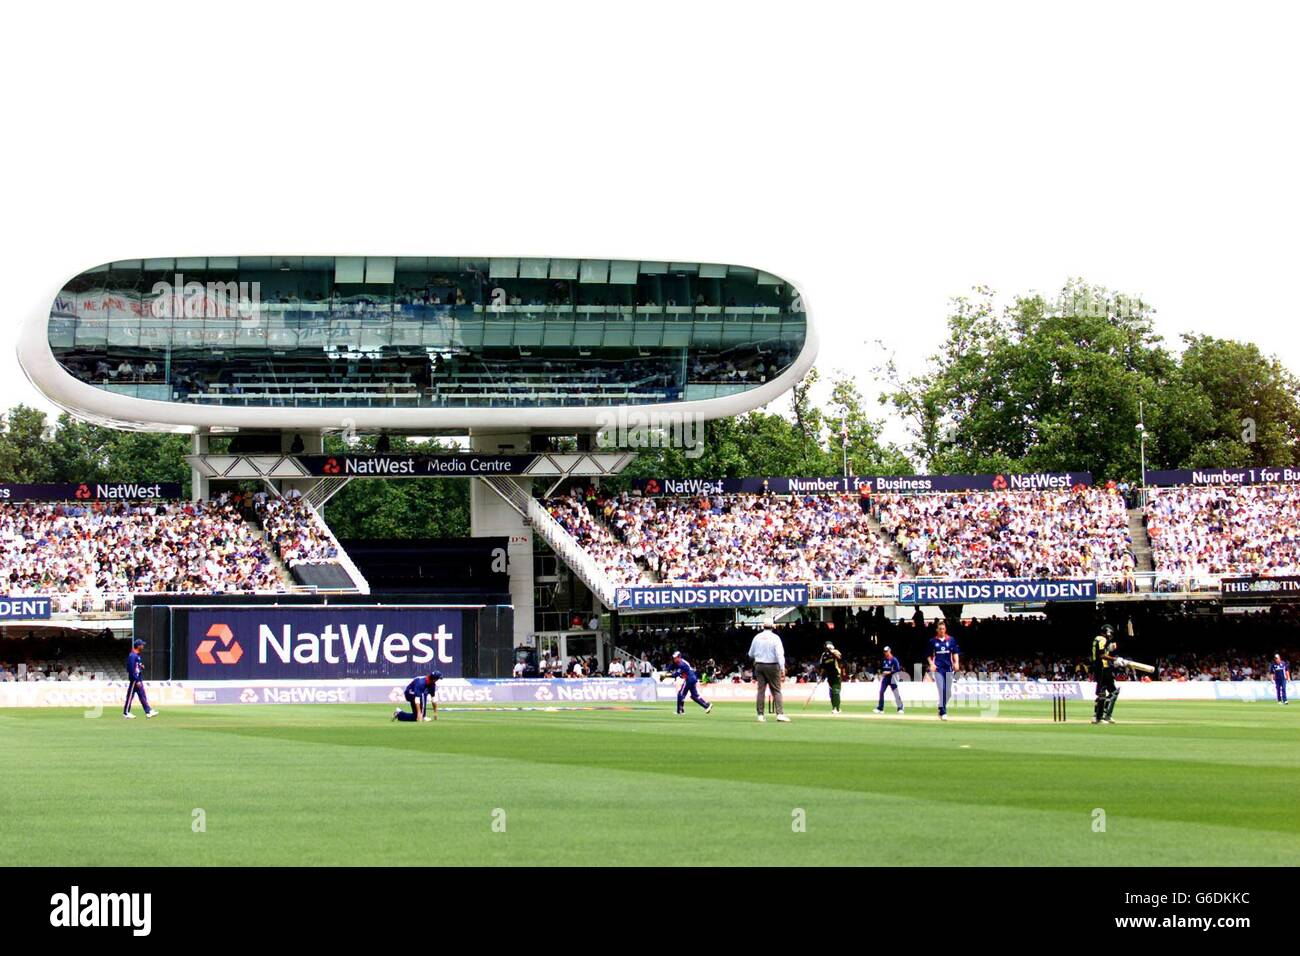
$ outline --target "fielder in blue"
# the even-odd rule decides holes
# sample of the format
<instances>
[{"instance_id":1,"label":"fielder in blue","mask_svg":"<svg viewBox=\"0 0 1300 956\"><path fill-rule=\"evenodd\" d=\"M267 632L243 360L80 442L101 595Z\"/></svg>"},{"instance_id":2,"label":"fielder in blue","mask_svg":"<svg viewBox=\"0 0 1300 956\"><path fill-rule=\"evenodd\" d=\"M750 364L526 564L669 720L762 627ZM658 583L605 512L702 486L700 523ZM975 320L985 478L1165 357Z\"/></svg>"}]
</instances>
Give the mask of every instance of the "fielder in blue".
<instances>
[{"instance_id":1,"label":"fielder in blue","mask_svg":"<svg viewBox=\"0 0 1300 956\"><path fill-rule=\"evenodd\" d=\"M938 715L941 720L947 720L947 707L951 697L955 675L959 668L959 658L960 650L955 640L948 636L945 622L941 621L937 624L935 637L930 640L929 668L938 689Z\"/></svg>"},{"instance_id":2,"label":"fielder in blue","mask_svg":"<svg viewBox=\"0 0 1300 956\"><path fill-rule=\"evenodd\" d=\"M147 698L143 681L144 662L139 651L146 645L142 639L137 639L133 642L132 649L127 660L127 672L128 688L122 717L133 720L135 716L131 711L133 700L138 697L144 709L146 718L152 718L159 712L155 709L151 708Z\"/></svg>"},{"instance_id":3,"label":"fielder in blue","mask_svg":"<svg viewBox=\"0 0 1300 956\"><path fill-rule=\"evenodd\" d=\"M680 651L675 651L670 669L674 676L683 679L677 694L676 714L684 715L684 704L687 694L709 714L712 709L712 705L704 700L700 695L697 688L698 678L696 673L687 660L682 657Z\"/></svg>"},{"instance_id":4,"label":"fielder in blue","mask_svg":"<svg viewBox=\"0 0 1300 956\"><path fill-rule=\"evenodd\" d=\"M1273 661L1268 665L1274 681L1278 703L1286 706L1289 702L1287 696L1287 683L1290 679L1288 662L1283 661L1280 654L1275 654Z\"/></svg>"},{"instance_id":5,"label":"fielder in blue","mask_svg":"<svg viewBox=\"0 0 1300 956\"><path fill-rule=\"evenodd\" d=\"M433 702L433 718L428 716L429 697L436 694L436 684L442 675L437 670L425 675L418 676L407 685L404 691L404 696L411 708L410 714L399 708L395 709L392 720L404 722L417 722L437 719L437 705L436 696Z\"/></svg>"},{"instance_id":6,"label":"fielder in blue","mask_svg":"<svg viewBox=\"0 0 1300 956\"><path fill-rule=\"evenodd\" d=\"M884 646L883 651L883 658L881 666L881 679L878 706L874 711L875 715L884 713L886 691L891 689L896 705L897 713L902 714L904 710L904 706L898 686L898 674L901 669L901 665L889 646Z\"/></svg>"}]
</instances>

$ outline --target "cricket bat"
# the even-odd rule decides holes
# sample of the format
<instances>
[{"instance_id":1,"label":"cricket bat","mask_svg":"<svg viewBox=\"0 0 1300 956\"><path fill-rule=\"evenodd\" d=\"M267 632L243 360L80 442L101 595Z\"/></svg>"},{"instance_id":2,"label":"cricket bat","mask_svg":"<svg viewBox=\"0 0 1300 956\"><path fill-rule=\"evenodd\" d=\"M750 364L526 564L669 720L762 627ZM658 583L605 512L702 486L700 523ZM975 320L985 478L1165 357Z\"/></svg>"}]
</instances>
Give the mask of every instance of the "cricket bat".
<instances>
[{"instance_id":1,"label":"cricket bat","mask_svg":"<svg viewBox=\"0 0 1300 956\"><path fill-rule=\"evenodd\" d=\"M1151 665L1134 661L1121 657L1114 657L1114 664L1119 667L1127 667L1140 672L1151 674L1155 673L1156 668Z\"/></svg>"}]
</instances>

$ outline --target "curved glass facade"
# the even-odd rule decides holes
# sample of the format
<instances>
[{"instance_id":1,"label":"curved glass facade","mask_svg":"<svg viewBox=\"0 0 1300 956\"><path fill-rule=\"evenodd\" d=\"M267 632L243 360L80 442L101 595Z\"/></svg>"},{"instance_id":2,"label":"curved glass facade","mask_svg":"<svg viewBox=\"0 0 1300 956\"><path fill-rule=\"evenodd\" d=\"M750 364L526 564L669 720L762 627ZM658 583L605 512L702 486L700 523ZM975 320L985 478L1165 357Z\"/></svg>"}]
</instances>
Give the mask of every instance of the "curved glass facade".
<instances>
[{"instance_id":1,"label":"curved glass facade","mask_svg":"<svg viewBox=\"0 0 1300 956\"><path fill-rule=\"evenodd\" d=\"M426 407L459 408L634 405L710 399L745 391L774 378L791 365L806 341L806 318L799 293L781 278L750 268L711 264L610 260L387 257L215 257L122 261L85 272L66 284L50 312L49 342L56 360L77 379L110 392L143 399L238 407Z\"/></svg>"}]
</instances>

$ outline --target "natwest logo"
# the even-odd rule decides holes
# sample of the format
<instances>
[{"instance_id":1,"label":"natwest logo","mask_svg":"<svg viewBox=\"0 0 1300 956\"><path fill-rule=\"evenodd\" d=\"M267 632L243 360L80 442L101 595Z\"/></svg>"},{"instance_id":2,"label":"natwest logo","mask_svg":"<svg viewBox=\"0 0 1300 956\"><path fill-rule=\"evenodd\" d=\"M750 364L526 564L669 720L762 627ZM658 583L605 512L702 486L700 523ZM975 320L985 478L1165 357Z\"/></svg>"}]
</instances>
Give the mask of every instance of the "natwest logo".
<instances>
[{"instance_id":1,"label":"natwest logo","mask_svg":"<svg viewBox=\"0 0 1300 956\"><path fill-rule=\"evenodd\" d=\"M1004 475L999 474L994 477L992 484L992 488L999 491L1006 490L1008 486L1008 482Z\"/></svg>"},{"instance_id":2,"label":"natwest logo","mask_svg":"<svg viewBox=\"0 0 1300 956\"><path fill-rule=\"evenodd\" d=\"M328 475L337 475L341 473L341 466L336 458L331 457L323 464L322 471Z\"/></svg>"},{"instance_id":3,"label":"natwest logo","mask_svg":"<svg viewBox=\"0 0 1300 956\"><path fill-rule=\"evenodd\" d=\"M233 633L228 625L219 623L211 626L206 633L206 638L196 646L196 656L201 663L211 665L219 662L224 665L234 665L243 657L243 648L234 638ZM219 640L225 649L216 651L214 658L213 649Z\"/></svg>"},{"instance_id":4,"label":"natwest logo","mask_svg":"<svg viewBox=\"0 0 1300 956\"><path fill-rule=\"evenodd\" d=\"M285 623L279 630L261 623L258 627L258 662L264 664L273 659L283 664L345 663L351 665L363 662L373 665L382 662L399 665L431 664L436 659L439 663L450 664L454 660L446 647L455 637L443 624L439 624L437 631L423 631L408 635L399 631L387 630L382 623L373 627L368 625L328 624L317 633L302 631L295 632L291 625Z\"/></svg>"},{"instance_id":5,"label":"natwest logo","mask_svg":"<svg viewBox=\"0 0 1300 956\"><path fill-rule=\"evenodd\" d=\"M92 494L87 484L83 483L78 486L75 492L75 497L79 500L86 500L91 498Z\"/></svg>"}]
</instances>

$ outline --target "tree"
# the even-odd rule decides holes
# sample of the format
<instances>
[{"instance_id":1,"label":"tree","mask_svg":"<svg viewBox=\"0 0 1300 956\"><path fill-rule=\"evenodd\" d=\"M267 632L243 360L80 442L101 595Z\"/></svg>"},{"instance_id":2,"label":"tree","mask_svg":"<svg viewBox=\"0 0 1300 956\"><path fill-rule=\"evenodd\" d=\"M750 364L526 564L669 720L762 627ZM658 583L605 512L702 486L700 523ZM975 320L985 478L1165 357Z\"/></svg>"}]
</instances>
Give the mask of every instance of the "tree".
<instances>
[{"instance_id":1,"label":"tree","mask_svg":"<svg viewBox=\"0 0 1300 956\"><path fill-rule=\"evenodd\" d=\"M55 446L52 433L44 412L19 404L0 418L0 480L23 483L40 483L55 481Z\"/></svg>"},{"instance_id":2,"label":"tree","mask_svg":"<svg viewBox=\"0 0 1300 956\"><path fill-rule=\"evenodd\" d=\"M338 538L389 539L410 539L469 536L470 532L469 483L456 479L359 479L353 480L329 501L325 510L326 520ZM395 453L427 454L454 450L438 440L417 441L401 436L390 436L390 448ZM334 455L347 451L374 452L376 436L366 436L350 449L337 437L327 438L325 451Z\"/></svg>"},{"instance_id":3,"label":"tree","mask_svg":"<svg viewBox=\"0 0 1300 956\"><path fill-rule=\"evenodd\" d=\"M990 289L976 289L974 298L955 299L948 337L923 374L902 381L895 375L885 396L910 422L916 451L932 472L991 472L1009 470L1088 470L1101 477L1136 478L1138 470L1138 403L1154 401L1175 363L1153 330L1150 307L1138 299L1073 280L1051 301L1039 295L1021 296L999 311Z\"/></svg>"},{"instance_id":4,"label":"tree","mask_svg":"<svg viewBox=\"0 0 1300 956\"><path fill-rule=\"evenodd\" d=\"M840 373L833 381L830 403L826 415L832 426L833 438L827 452L833 457L839 452L842 472L843 455L846 449L850 472L855 475L909 473L913 468L906 455L895 446L883 444L881 438L883 423L868 416L865 410L863 397L854 380L846 374Z\"/></svg>"},{"instance_id":5,"label":"tree","mask_svg":"<svg viewBox=\"0 0 1300 956\"><path fill-rule=\"evenodd\" d=\"M1149 451L1160 466L1188 468L1300 465L1300 383L1275 357L1265 357L1255 344L1191 334L1182 336L1185 347L1177 367L1154 403Z\"/></svg>"}]
</instances>

